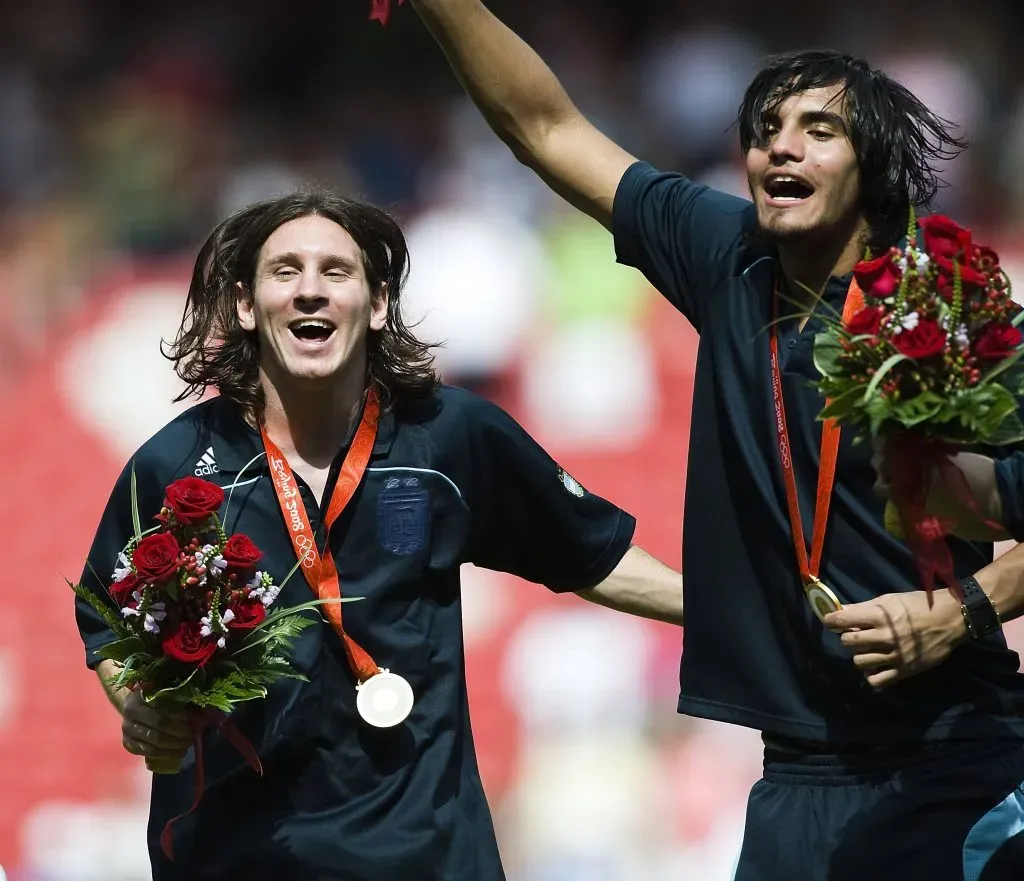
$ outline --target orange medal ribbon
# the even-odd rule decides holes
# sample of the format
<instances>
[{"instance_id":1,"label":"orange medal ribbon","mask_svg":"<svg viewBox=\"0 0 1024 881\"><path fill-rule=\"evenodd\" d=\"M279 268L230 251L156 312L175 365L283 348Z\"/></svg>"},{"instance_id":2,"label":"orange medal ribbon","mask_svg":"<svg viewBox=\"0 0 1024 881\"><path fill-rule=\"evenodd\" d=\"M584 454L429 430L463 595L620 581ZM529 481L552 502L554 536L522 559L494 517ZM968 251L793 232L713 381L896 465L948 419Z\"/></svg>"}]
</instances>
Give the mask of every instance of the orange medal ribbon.
<instances>
[{"instance_id":1,"label":"orange medal ribbon","mask_svg":"<svg viewBox=\"0 0 1024 881\"><path fill-rule=\"evenodd\" d=\"M297 486L295 478L286 458L261 427L261 433L279 505L303 574L314 593L321 599L340 599L340 580L333 557L328 548L322 557L316 546L313 530ZM350 448L343 463L327 509L325 534L329 536L331 528L353 497L366 471L374 446L379 420L379 400L372 386L368 393L361 420ZM327 602L322 607L333 627L342 640L350 666L360 684L381 672L379 666L344 630L340 602Z\"/></svg>"},{"instance_id":2,"label":"orange medal ribbon","mask_svg":"<svg viewBox=\"0 0 1024 881\"><path fill-rule=\"evenodd\" d=\"M815 511L811 547L809 555L805 541L784 405L777 330L780 293L776 283L773 300L773 322L771 327L770 344L774 409L780 460L782 465L789 516L799 572L804 589L815 613L820 618L842 606L829 588L820 581L819 574L831 497L834 484L841 430L835 419L827 419L823 422ZM855 278L850 283L842 314L844 325L864 306L864 298Z\"/></svg>"}]
</instances>

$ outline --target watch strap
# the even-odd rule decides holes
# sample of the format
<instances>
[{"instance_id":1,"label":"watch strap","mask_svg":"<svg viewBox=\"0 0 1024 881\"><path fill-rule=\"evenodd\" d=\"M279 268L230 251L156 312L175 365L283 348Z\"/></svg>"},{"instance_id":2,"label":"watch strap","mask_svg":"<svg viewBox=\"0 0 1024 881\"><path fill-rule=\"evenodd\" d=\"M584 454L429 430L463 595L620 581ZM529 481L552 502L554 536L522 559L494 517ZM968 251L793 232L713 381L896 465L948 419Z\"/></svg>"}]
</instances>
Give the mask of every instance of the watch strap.
<instances>
[{"instance_id":1,"label":"watch strap","mask_svg":"<svg viewBox=\"0 0 1024 881\"><path fill-rule=\"evenodd\" d=\"M962 598L961 611L967 626L968 636L972 639L980 639L999 630L1001 626L998 614L990 599L972 575L960 581Z\"/></svg>"}]
</instances>

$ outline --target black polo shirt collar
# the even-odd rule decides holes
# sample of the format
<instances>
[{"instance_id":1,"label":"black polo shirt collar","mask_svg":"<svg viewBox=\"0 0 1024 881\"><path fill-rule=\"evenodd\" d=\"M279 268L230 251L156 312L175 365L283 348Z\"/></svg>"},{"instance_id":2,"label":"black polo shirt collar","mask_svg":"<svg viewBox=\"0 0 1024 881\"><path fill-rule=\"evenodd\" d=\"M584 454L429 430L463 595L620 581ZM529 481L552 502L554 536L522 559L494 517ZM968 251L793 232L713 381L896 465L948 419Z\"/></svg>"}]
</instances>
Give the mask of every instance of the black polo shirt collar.
<instances>
[{"instance_id":1,"label":"black polo shirt collar","mask_svg":"<svg viewBox=\"0 0 1024 881\"><path fill-rule=\"evenodd\" d=\"M238 405L224 398L218 398L214 404L215 414L211 422L211 450L219 472L223 475L248 479L259 476L265 469L265 457L261 436L243 417ZM391 409L384 409L381 414L372 456L373 460L386 458L391 451L396 429L395 415ZM355 423L338 451L348 448L357 427Z\"/></svg>"}]
</instances>

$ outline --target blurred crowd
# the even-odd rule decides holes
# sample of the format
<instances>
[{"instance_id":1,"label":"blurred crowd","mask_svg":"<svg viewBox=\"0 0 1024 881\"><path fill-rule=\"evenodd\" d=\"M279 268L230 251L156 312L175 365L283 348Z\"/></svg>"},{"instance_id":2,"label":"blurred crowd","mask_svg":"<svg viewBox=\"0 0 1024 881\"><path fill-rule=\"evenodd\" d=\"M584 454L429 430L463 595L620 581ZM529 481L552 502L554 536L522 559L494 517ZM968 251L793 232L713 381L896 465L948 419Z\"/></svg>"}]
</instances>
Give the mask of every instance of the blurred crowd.
<instances>
[{"instance_id":1,"label":"blurred crowd","mask_svg":"<svg viewBox=\"0 0 1024 881\"><path fill-rule=\"evenodd\" d=\"M680 357L670 341L687 338L681 317L662 328L649 318L659 299L635 272L616 265L608 233L549 194L485 127L407 3L384 29L368 22L369 0L294 0L286 5L225 0L184 0L168 5L101 0L37 0L27 4L1 3L0 70L0 385L10 388L52 350L52 337L110 292L101 280L125 265L181 274L211 227L239 206L310 184L325 184L392 209L407 231L412 258L406 308L424 338L445 342L438 359L447 379L487 391L515 372L518 416L553 450L629 451L648 436L666 399L683 393L664 381L664 358ZM940 205L995 244L1024 289L1024 70L1016 62L1024 4L1007 0L866 0L860 3L647 0L497 0L489 4L541 51L587 116L634 154L740 195L746 190L732 117L749 80L770 52L826 44L862 56L901 79L940 115L959 124L972 148L947 165ZM540 610L518 623L500 660L500 702L512 708L528 748L494 805L504 853L515 881L625 881L658 877L728 881L740 838L746 790L758 772L759 744L755 733L678 718L673 714L678 634L656 639L634 622L576 607ZM143 813L122 801L88 807L46 806L26 818L23 879L57 881L144 878ZM109 335L80 341L65 369L78 419L109 427L126 382L155 382L168 374L149 329L180 314L183 286L130 306ZM506 587L467 573L467 641L493 639ZM162 409L129 426L120 414L112 455L120 462L167 416ZM676 552L680 513L675 502L657 509ZM683 469L683 440L673 433L662 464L676 474ZM134 837L132 847L113 854L100 843L110 827ZM483 696L473 707L484 749L488 738ZM653 466L646 494L662 481Z\"/></svg>"},{"instance_id":2,"label":"blurred crowd","mask_svg":"<svg viewBox=\"0 0 1024 881\"><path fill-rule=\"evenodd\" d=\"M219 218L242 204L307 183L323 182L392 208L408 226L420 272L409 298L438 310L425 329L442 330L460 375L487 374L509 358L539 307L560 322L600 313L629 319L642 302L633 274L593 270L592 256L609 250L607 238L565 210L520 168L463 101L443 60L409 7L401 8L386 30L365 20L370 0L297 0L285 6L227 0L159 5L97 0L39 0L30 4L5 3L0 39L0 243L6 268L0 293L0 371L9 375L44 347L48 327L78 307L92 277L112 260L168 258L190 253ZM832 45L862 55L896 75L942 115L960 124L974 146L948 168L942 207L1007 237L1021 230L1024 213L1024 73L1016 63L1015 36L1024 31L1024 7L1009 0L871 0L858 4L819 4L804 0L720 0L710 3L555 0L513 3L491 4L540 49L586 114L634 153L728 190L744 192L732 118L746 84L767 53L810 45Z\"/></svg>"}]
</instances>

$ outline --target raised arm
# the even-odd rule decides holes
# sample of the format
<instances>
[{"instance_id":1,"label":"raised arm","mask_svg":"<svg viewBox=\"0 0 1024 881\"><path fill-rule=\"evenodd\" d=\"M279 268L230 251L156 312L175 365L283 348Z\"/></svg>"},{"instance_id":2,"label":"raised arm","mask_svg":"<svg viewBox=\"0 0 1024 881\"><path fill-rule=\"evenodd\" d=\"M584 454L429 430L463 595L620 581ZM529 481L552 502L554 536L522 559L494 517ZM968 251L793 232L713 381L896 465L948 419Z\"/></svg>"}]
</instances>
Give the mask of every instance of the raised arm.
<instances>
[{"instance_id":1,"label":"raised arm","mask_svg":"<svg viewBox=\"0 0 1024 881\"><path fill-rule=\"evenodd\" d=\"M635 159L589 123L577 109L551 70L525 42L495 17L479 0L413 0L413 5L442 48L459 80L493 129L522 163L532 168L559 195L610 229L612 205L619 181Z\"/></svg>"}]
</instances>

